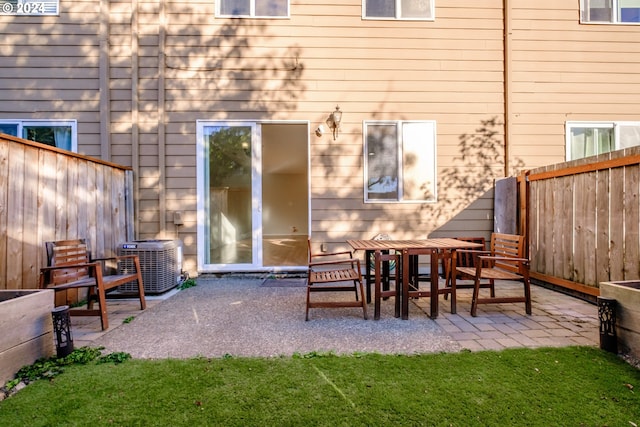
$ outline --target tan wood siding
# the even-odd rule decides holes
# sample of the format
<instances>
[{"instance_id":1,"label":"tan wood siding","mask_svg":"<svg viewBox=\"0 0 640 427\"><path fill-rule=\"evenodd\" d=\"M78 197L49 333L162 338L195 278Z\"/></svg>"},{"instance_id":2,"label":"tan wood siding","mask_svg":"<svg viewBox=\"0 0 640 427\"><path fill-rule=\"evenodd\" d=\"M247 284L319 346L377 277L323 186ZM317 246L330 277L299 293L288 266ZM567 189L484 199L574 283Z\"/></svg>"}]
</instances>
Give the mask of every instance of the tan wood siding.
<instances>
[{"instance_id":1,"label":"tan wood siding","mask_svg":"<svg viewBox=\"0 0 640 427\"><path fill-rule=\"evenodd\" d=\"M569 0L534 2L519 0L512 2L512 83L513 98L512 114L509 118L512 124L512 139L511 144L513 157L523 160L526 167L536 167L565 161L565 129L565 121L640 120L640 80L636 71L640 65L640 46L637 42L640 27L632 25L584 25L579 23L579 1Z\"/></svg>"}]
</instances>

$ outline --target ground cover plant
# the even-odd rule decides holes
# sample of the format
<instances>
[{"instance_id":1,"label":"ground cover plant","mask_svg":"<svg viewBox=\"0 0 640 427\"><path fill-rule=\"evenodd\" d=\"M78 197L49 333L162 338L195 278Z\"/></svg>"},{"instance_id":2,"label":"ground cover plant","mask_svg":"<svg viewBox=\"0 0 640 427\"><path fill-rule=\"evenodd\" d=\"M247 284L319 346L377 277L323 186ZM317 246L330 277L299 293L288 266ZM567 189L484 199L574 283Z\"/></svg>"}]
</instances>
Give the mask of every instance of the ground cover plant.
<instances>
[{"instance_id":1,"label":"ground cover plant","mask_svg":"<svg viewBox=\"0 0 640 427\"><path fill-rule=\"evenodd\" d=\"M139 425L184 426L207 425L242 426L358 426L385 425L484 426L503 425L631 426L640 425L640 371L614 355L590 346L548 349L514 349L497 352L470 352L417 355L358 354L347 356L316 353L277 358L238 358L230 356L218 359L158 360L128 360L123 363L93 363L69 366L58 376L33 382L20 392L0 403L0 426L103 425L134 426Z\"/></svg>"}]
</instances>

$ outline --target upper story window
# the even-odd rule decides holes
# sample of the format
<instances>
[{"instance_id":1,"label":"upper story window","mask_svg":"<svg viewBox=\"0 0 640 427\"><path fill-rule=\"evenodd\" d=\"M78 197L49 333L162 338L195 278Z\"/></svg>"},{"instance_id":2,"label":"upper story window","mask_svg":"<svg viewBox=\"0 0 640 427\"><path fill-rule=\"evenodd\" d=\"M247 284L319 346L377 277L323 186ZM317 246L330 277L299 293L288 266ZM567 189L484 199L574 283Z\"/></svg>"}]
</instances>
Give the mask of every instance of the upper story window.
<instances>
[{"instance_id":1,"label":"upper story window","mask_svg":"<svg viewBox=\"0 0 640 427\"><path fill-rule=\"evenodd\" d=\"M0 132L25 139L42 143L70 151L77 152L77 125L75 120L0 120Z\"/></svg>"},{"instance_id":2,"label":"upper story window","mask_svg":"<svg viewBox=\"0 0 640 427\"><path fill-rule=\"evenodd\" d=\"M390 19L423 20L435 20L435 14L434 0L363 0L362 11L362 15L363 19Z\"/></svg>"},{"instance_id":3,"label":"upper story window","mask_svg":"<svg viewBox=\"0 0 640 427\"><path fill-rule=\"evenodd\" d=\"M581 9L580 18L582 23L640 23L640 0L581 0Z\"/></svg>"},{"instance_id":4,"label":"upper story window","mask_svg":"<svg viewBox=\"0 0 640 427\"><path fill-rule=\"evenodd\" d=\"M217 2L217 16L222 17L253 18L285 18L289 17L289 0L221 0Z\"/></svg>"},{"instance_id":5,"label":"upper story window","mask_svg":"<svg viewBox=\"0 0 640 427\"><path fill-rule=\"evenodd\" d=\"M566 122L566 160L573 160L617 150L640 145L640 122Z\"/></svg>"},{"instance_id":6,"label":"upper story window","mask_svg":"<svg viewBox=\"0 0 640 427\"><path fill-rule=\"evenodd\" d=\"M365 202L436 202L436 130L434 121L364 121L364 180L365 184L364 193Z\"/></svg>"}]
</instances>

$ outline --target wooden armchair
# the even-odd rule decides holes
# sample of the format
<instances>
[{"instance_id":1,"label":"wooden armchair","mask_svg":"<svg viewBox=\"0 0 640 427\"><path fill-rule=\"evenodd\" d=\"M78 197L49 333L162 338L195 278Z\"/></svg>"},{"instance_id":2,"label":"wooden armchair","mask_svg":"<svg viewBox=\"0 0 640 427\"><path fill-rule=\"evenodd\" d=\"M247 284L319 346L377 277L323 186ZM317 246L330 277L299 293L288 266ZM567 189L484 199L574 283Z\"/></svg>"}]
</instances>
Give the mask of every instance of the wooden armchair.
<instances>
[{"instance_id":1,"label":"wooden armchair","mask_svg":"<svg viewBox=\"0 0 640 427\"><path fill-rule=\"evenodd\" d=\"M365 319L367 319L367 311L359 259L354 259L350 251L313 254L311 250L311 241L308 240L309 254L306 306L306 316L305 320L309 320L309 308L362 307ZM312 299L310 294L319 292L355 292L355 300L345 301Z\"/></svg>"},{"instance_id":2,"label":"wooden armchair","mask_svg":"<svg viewBox=\"0 0 640 427\"><path fill-rule=\"evenodd\" d=\"M477 313L477 308L479 304L524 302L526 313L532 314L529 274L529 260L525 258L524 237L517 235L493 233L491 237L490 252L478 251L458 250L459 253L466 252L474 254L474 267L457 267L456 271L459 276L473 278L474 284L471 311L471 315L475 317ZM480 298L479 294L482 279L488 279L493 290L495 280L515 280L522 281L524 286L524 296L498 297L493 293L487 298Z\"/></svg>"},{"instance_id":3,"label":"wooden armchair","mask_svg":"<svg viewBox=\"0 0 640 427\"><path fill-rule=\"evenodd\" d=\"M141 310L146 308L144 290L138 255L130 255L92 260L85 240L81 239L50 242L46 242L45 246L47 254L48 267L41 268L39 284L40 288L48 288L56 290L56 294L73 289L87 289L87 309L70 309L70 314L76 316L100 316L102 329L108 329L108 318L106 304L106 292L121 285L134 281L138 282L138 294ZM102 262L109 260L119 261L127 258L132 260L136 270L131 273L111 275L104 275ZM94 309L93 305L97 301L100 309Z\"/></svg>"}]
</instances>

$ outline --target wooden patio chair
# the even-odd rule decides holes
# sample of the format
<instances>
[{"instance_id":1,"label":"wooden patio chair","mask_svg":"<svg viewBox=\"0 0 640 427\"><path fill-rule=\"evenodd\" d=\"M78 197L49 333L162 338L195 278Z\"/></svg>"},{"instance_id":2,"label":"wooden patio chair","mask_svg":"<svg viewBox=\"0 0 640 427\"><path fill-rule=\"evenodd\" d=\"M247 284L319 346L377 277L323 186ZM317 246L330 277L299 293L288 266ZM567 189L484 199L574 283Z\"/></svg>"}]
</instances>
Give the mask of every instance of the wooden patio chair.
<instances>
[{"instance_id":1,"label":"wooden patio chair","mask_svg":"<svg viewBox=\"0 0 640 427\"><path fill-rule=\"evenodd\" d=\"M141 311L146 308L143 282L138 255L129 255L97 259L91 259L87 244L85 239L77 239L49 242L45 243L48 265L47 267L41 268L39 284L40 288L47 288L54 289L57 294L72 289L87 289L87 309L70 309L70 315L77 316L100 316L102 329L108 329L108 318L106 304L106 292L128 282L137 282ZM130 273L107 275L103 273L103 262L110 260L118 262L127 259L133 260L134 271ZM93 305L97 301L100 309L94 309Z\"/></svg>"},{"instance_id":2,"label":"wooden patio chair","mask_svg":"<svg viewBox=\"0 0 640 427\"><path fill-rule=\"evenodd\" d=\"M354 259L351 251L313 254L311 250L311 243L310 238L308 242L309 254L306 305L306 316L305 320L309 321L309 308L362 307L365 320L367 319L367 311L359 259ZM355 300L345 301L311 299L311 294L322 292L355 292Z\"/></svg>"},{"instance_id":3,"label":"wooden patio chair","mask_svg":"<svg viewBox=\"0 0 640 427\"><path fill-rule=\"evenodd\" d=\"M471 315L476 317L478 304L507 303L525 302L526 314L532 314L529 274L529 260L525 258L524 236L497 233L493 233L491 237L490 252L461 250L457 252L468 252L474 255L474 267L457 267L456 272L464 277L473 278L474 284L471 311ZM479 294L481 285L480 281L484 279L489 280L493 287L494 280L517 280L523 282L524 290L524 296L499 297L494 294L487 298L480 298Z\"/></svg>"}]
</instances>

